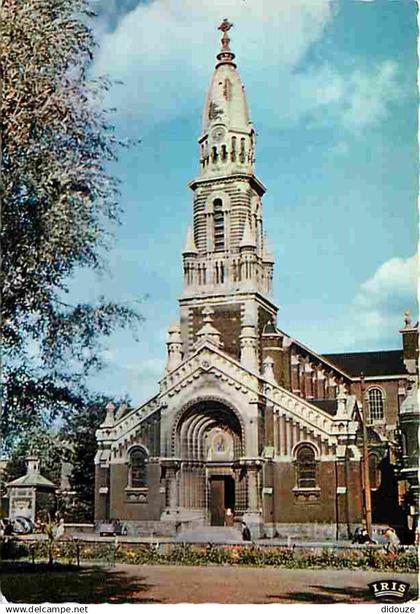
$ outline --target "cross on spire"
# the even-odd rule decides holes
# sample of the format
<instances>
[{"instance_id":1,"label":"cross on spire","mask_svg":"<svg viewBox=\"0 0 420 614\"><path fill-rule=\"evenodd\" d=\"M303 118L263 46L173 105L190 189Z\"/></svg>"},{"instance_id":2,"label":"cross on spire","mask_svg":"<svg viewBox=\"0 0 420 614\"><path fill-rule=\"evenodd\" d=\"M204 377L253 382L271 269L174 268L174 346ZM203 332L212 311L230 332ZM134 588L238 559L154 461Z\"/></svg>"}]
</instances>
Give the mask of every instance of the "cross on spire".
<instances>
[{"instance_id":1,"label":"cross on spire","mask_svg":"<svg viewBox=\"0 0 420 614\"><path fill-rule=\"evenodd\" d=\"M220 63L226 63L233 64L234 55L231 51L229 46L230 40L228 34L229 30L234 26L226 17L217 28L223 33L221 40L221 50L217 57Z\"/></svg>"},{"instance_id":2,"label":"cross on spire","mask_svg":"<svg viewBox=\"0 0 420 614\"><path fill-rule=\"evenodd\" d=\"M220 25L219 24L218 29L224 32L228 31L229 30L233 27L233 23L229 22L227 18L224 18Z\"/></svg>"}]
</instances>

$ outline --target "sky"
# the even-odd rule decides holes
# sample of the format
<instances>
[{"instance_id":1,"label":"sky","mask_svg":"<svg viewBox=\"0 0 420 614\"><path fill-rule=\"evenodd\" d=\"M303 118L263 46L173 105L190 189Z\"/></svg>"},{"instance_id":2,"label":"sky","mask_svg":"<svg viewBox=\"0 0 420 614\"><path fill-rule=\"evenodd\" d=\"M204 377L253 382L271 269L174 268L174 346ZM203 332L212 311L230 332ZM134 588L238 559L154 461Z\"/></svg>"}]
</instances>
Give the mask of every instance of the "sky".
<instances>
[{"instance_id":1,"label":"sky","mask_svg":"<svg viewBox=\"0 0 420 614\"><path fill-rule=\"evenodd\" d=\"M101 295L128 303L139 301L144 320L136 342L129 333L114 333L102 350L107 367L91 380L91 386L112 397L127 394L137 406L156 393L165 364L167 328L178 317L177 300L182 288L182 249L192 210L192 194L186 184L198 174L198 139L203 104L219 47L218 25L225 16L235 25L229 34L257 133L256 173L268 189L263 201L265 226L275 258L273 301L279 306L278 327L320 353L401 348L400 330L406 308L416 315L418 155L417 150L417 6L412 0L211 0L110 0L96 4L98 16L94 24L99 44L93 70L96 75L106 74L117 82L104 103L115 108L114 121L118 136L138 138L141 142L123 153L111 170L121 181L122 225L116 229L114 248L107 253L108 273L99 277L82 271L71 281L71 292L76 299L94 300Z\"/></svg>"}]
</instances>

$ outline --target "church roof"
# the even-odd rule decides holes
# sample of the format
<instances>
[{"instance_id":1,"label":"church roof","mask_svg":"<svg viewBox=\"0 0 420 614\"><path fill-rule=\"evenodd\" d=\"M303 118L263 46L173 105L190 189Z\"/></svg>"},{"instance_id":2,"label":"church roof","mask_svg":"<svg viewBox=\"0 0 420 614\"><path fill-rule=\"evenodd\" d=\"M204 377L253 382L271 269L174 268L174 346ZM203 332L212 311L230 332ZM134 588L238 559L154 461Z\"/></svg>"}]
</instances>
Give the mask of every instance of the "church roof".
<instances>
[{"instance_id":1,"label":"church roof","mask_svg":"<svg viewBox=\"0 0 420 614\"><path fill-rule=\"evenodd\" d=\"M311 403L320 409L321 409L327 413L332 416L335 416L337 412L337 399L322 399L318 400L312 400Z\"/></svg>"},{"instance_id":2,"label":"church roof","mask_svg":"<svg viewBox=\"0 0 420 614\"><path fill-rule=\"evenodd\" d=\"M365 377L399 375L406 375L407 373L403 360L403 350L388 350L386 351L360 352L347 353L325 354L322 356L353 377L359 377L362 372Z\"/></svg>"}]
</instances>

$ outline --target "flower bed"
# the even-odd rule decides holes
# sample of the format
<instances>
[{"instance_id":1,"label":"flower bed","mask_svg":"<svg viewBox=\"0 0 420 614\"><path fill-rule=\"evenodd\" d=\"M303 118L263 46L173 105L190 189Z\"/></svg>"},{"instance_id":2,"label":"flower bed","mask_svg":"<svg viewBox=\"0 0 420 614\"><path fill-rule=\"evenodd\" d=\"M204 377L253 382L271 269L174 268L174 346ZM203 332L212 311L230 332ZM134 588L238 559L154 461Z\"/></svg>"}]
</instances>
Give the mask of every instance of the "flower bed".
<instances>
[{"instance_id":1,"label":"flower bed","mask_svg":"<svg viewBox=\"0 0 420 614\"><path fill-rule=\"evenodd\" d=\"M416 548L401 549L397 554L386 553L383 549L371 548L358 549L310 548L300 548L244 546L193 545L185 544L181 545L164 543L159 545L153 544L143 544L78 542L69 540L53 543L53 557L56 562L71 564L80 561L102 562L107 564L124 563L139 565L145 564L174 565L227 565L270 566L300 569L304 568L367 569L375 569L383 571L415 572L419 569ZM48 546L46 542L13 542L2 544L1 559L27 559L35 561L46 561L48 557Z\"/></svg>"}]
</instances>

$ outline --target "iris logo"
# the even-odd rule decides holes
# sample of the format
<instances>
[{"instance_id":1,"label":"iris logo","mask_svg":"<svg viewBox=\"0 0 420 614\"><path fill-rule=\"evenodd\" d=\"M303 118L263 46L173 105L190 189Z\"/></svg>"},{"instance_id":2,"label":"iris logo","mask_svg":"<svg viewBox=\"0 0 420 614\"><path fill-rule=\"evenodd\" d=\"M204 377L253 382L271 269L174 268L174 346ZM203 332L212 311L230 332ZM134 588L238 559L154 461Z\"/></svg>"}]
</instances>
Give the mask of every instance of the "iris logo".
<instances>
[{"instance_id":1,"label":"iris logo","mask_svg":"<svg viewBox=\"0 0 420 614\"><path fill-rule=\"evenodd\" d=\"M398 580L383 580L369 583L368 586L374 598L383 601L404 600L408 595L409 584Z\"/></svg>"}]
</instances>

